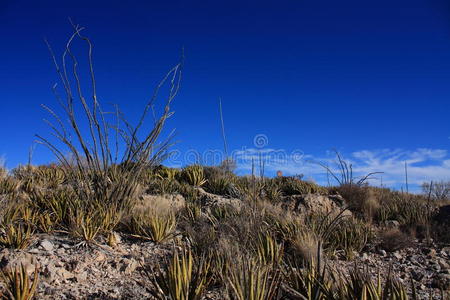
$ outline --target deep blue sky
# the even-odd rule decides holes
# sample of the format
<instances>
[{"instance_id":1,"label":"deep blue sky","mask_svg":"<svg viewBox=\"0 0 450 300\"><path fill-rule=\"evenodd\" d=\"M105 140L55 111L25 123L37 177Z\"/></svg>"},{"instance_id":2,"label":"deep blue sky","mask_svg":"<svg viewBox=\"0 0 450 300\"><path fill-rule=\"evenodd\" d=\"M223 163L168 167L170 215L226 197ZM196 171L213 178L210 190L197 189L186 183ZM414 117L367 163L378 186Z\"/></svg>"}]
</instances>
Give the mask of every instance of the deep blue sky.
<instances>
[{"instance_id":1,"label":"deep blue sky","mask_svg":"<svg viewBox=\"0 0 450 300\"><path fill-rule=\"evenodd\" d=\"M47 133L48 129L42 120L46 115L39 104L55 105L50 86L57 81L43 38L47 38L59 54L71 30L68 17L85 26L95 46L95 64L99 87L100 101L119 104L125 112L133 115L143 106L159 78L178 61L180 50L184 46L186 57L182 90L172 106L176 113L167 125L177 131L178 149L184 152L192 148L199 151L222 148L217 99L222 98L229 149L252 148L254 135L263 134L270 140L266 148L291 150L298 149L314 157L323 157L327 149L336 148L349 155L355 151L385 149L401 149L411 154L419 148L449 150L450 50L450 2L445 0L371 1L164 1L43 1L0 0L0 7L0 102L0 152L9 168L25 162L35 133ZM34 163L43 163L52 160L50 153L40 146L35 150ZM447 151L440 159L449 159Z\"/></svg>"}]
</instances>

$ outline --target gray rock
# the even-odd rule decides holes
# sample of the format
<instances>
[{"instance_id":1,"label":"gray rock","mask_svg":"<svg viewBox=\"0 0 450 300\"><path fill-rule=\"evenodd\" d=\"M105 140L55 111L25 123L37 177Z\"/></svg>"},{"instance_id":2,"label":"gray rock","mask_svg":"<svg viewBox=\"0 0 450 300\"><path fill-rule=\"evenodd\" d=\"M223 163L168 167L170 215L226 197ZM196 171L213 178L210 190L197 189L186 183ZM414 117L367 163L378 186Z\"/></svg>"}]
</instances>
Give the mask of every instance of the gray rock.
<instances>
[{"instance_id":1,"label":"gray rock","mask_svg":"<svg viewBox=\"0 0 450 300\"><path fill-rule=\"evenodd\" d=\"M45 239L40 242L40 245L44 250L48 251L52 251L54 248L54 246L49 240Z\"/></svg>"},{"instance_id":2,"label":"gray rock","mask_svg":"<svg viewBox=\"0 0 450 300\"><path fill-rule=\"evenodd\" d=\"M399 260L400 260L404 257L397 251L393 253L392 256Z\"/></svg>"},{"instance_id":3,"label":"gray rock","mask_svg":"<svg viewBox=\"0 0 450 300\"><path fill-rule=\"evenodd\" d=\"M130 274L135 271L139 264L136 260L124 258L124 259L121 260L121 264L120 271L125 273L126 274Z\"/></svg>"}]
</instances>

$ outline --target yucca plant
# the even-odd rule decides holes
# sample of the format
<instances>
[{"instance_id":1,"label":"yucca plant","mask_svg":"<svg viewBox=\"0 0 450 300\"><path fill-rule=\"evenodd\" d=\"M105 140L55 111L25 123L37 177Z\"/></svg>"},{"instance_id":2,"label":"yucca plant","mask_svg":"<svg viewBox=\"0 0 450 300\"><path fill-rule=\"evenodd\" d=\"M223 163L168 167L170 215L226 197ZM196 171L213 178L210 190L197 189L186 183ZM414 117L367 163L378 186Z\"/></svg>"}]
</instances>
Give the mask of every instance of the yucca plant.
<instances>
[{"instance_id":1,"label":"yucca plant","mask_svg":"<svg viewBox=\"0 0 450 300\"><path fill-rule=\"evenodd\" d=\"M172 194L179 193L181 189L181 187L178 181L177 180L173 180L166 178L157 178L150 183L149 182L148 192L152 193L153 194Z\"/></svg>"},{"instance_id":2,"label":"yucca plant","mask_svg":"<svg viewBox=\"0 0 450 300\"><path fill-rule=\"evenodd\" d=\"M330 231L325 240L325 247L331 250L343 250L345 255L347 259L352 259L354 252L360 252L373 237L372 231L369 225L355 218L352 217L343 219L339 222L337 224L334 230Z\"/></svg>"},{"instance_id":3,"label":"yucca plant","mask_svg":"<svg viewBox=\"0 0 450 300\"><path fill-rule=\"evenodd\" d=\"M40 213L37 215L36 224L38 228L41 232L48 233L52 233L55 229L57 225L57 220L53 213L46 212L42 212L44 213Z\"/></svg>"},{"instance_id":4,"label":"yucca plant","mask_svg":"<svg viewBox=\"0 0 450 300\"><path fill-rule=\"evenodd\" d=\"M29 277L26 269L22 263L20 266L17 266L13 269L0 270L0 277L5 287L7 293L4 298L12 300L29 300L33 299L35 294L38 283L38 268L36 265L34 272L33 281Z\"/></svg>"},{"instance_id":5,"label":"yucca plant","mask_svg":"<svg viewBox=\"0 0 450 300\"><path fill-rule=\"evenodd\" d=\"M52 218L54 218L56 223L60 223L65 227L69 226L70 221L69 218L69 212L74 211L81 208L83 204L81 202L77 197L76 193L72 189L68 188L63 188L44 192L40 190L35 190L29 194L31 202L37 210L45 211L52 215Z\"/></svg>"},{"instance_id":6,"label":"yucca plant","mask_svg":"<svg viewBox=\"0 0 450 300\"><path fill-rule=\"evenodd\" d=\"M77 209L70 215L71 223L69 229L69 233L76 238L83 239L77 246L88 246L92 244L96 244L96 239L99 233L104 229L100 213L92 210Z\"/></svg>"},{"instance_id":7,"label":"yucca plant","mask_svg":"<svg viewBox=\"0 0 450 300\"><path fill-rule=\"evenodd\" d=\"M36 182L40 185L50 188L56 188L62 185L66 182L66 175L64 170L60 167L54 165L52 166L41 166L37 168L33 175Z\"/></svg>"},{"instance_id":8,"label":"yucca plant","mask_svg":"<svg viewBox=\"0 0 450 300\"><path fill-rule=\"evenodd\" d=\"M281 261L283 257L283 245L276 242L275 238L271 234L267 233L263 234L261 232L258 236L256 247L257 256L260 263L264 265L270 265L274 266L278 265Z\"/></svg>"},{"instance_id":9,"label":"yucca plant","mask_svg":"<svg viewBox=\"0 0 450 300\"><path fill-rule=\"evenodd\" d=\"M190 165L192 166L188 166L183 169L180 176L181 176L182 180L193 186L199 187L206 183L207 181L205 177L203 167L200 165Z\"/></svg>"},{"instance_id":10,"label":"yucca plant","mask_svg":"<svg viewBox=\"0 0 450 300\"><path fill-rule=\"evenodd\" d=\"M210 178L206 184L205 187L208 192L218 195L229 196L237 196L238 194L237 188L234 185L229 177L221 176L223 177L218 177Z\"/></svg>"},{"instance_id":11,"label":"yucca plant","mask_svg":"<svg viewBox=\"0 0 450 300\"><path fill-rule=\"evenodd\" d=\"M166 262L165 266L158 266L154 272L145 271L153 286L150 290L153 296L161 300L200 300L211 283L212 275L210 270L211 266L211 258L207 255L203 255L199 258L194 258L190 249L182 249L181 253L175 248L173 256L171 260Z\"/></svg>"},{"instance_id":12,"label":"yucca plant","mask_svg":"<svg viewBox=\"0 0 450 300\"><path fill-rule=\"evenodd\" d=\"M328 300L341 299L335 297L336 295L334 289L333 282L339 277L326 265L322 266L322 261L321 244L320 241L317 245L316 258L311 260L305 264L303 268L298 264L296 260L291 260L287 262L284 272L284 277L286 284L286 290L291 299L300 300Z\"/></svg>"},{"instance_id":13,"label":"yucca plant","mask_svg":"<svg viewBox=\"0 0 450 300\"><path fill-rule=\"evenodd\" d=\"M216 224L222 220L232 217L236 216L238 212L235 207L234 207L230 205L221 205L219 206L215 206L211 208L209 214L211 221Z\"/></svg>"},{"instance_id":14,"label":"yucca plant","mask_svg":"<svg viewBox=\"0 0 450 300\"><path fill-rule=\"evenodd\" d=\"M133 235L140 238L149 239L157 243L162 243L173 237L175 233L176 223L176 219L173 213L159 214L153 211L145 213L131 217L129 228Z\"/></svg>"},{"instance_id":15,"label":"yucca plant","mask_svg":"<svg viewBox=\"0 0 450 300\"><path fill-rule=\"evenodd\" d=\"M170 180L175 180L179 174L180 172L180 170L175 168L162 167L158 169L157 168L156 174L158 177Z\"/></svg>"},{"instance_id":16,"label":"yucca plant","mask_svg":"<svg viewBox=\"0 0 450 300\"><path fill-rule=\"evenodd\" d=\"M281 273L273 268L259 265L257 261L251 259L242 261L235 264L231 267L227 275L227 279L230 291L230 295L232 299L241 300L267 300L276 299L279 292L281 277Z\"/></svg>"},{"instance_id":17,"label":"yucca plant","mask_svg":"<svg viewBox=\"0 0 450 300\"><path fill-rule=\"evenodd\" d=\"M274 203L276 203L280 201L283 195L282 191L278 184L277 184L273 181L270 182L270 183L266 185L264 190L266 198L270 201Z\"/></svg>"},{"instance_id":18,"label":"yucca plant","mask_svg":"<svg viewBox=\"0 0 450 300\"><path fill-rule=\"evenodd\" d=\"M0 230L0 245L7 248L20 249L25 249L30 245L32 237L34 232L31 226L27 224L19 223L14 223L16 224L10 223L12 224L2 226Z\"/></svg>"},{"instance_id":19,"label":"yucca plant","mask_svg":"<svg viewBox=\"0 0 450 300\"><path fill-rule=\"evenodd\" d=\"M2 177L4 176L0 177L0 195L3 194L12 194L16 192L19 186L20 183L21 182L16 179L12 177L8 176Z\"/></svg>"},{"instance_id":20,"label":"yucca plant","mask_svg":"<svg viewBox=\"0 0 450 300\"><path fill-rule=\"evenodd\" d=\"M180 213L179 216L185 220L191 223L193 223L197 221L201 218L202 214L202 206L197 203L191 202L187 202L184 208Z\"/></svg>"},{"instance_id":21,"label":"yucca plant","mask_svg":"<svg viewBox=\"0 0 450 300\"><path fill-rule=\"evenodd\" d=\"M386 280L383 283L379 272L376 279L374 281L366 266L361 270L355 265L354 270L349 275L349 277L344 279L340 278L336 280L336 294L339 299L346 299L351 300L356 299L379 300L383 300L387 299L392 300L406 300L410 299L414 300L418 300L414 284L411 280L412 290L411 299L408 295L407 289L405 285L401 283L393 277L391 271L388 272Z\"/></svg>"}]
</instances>

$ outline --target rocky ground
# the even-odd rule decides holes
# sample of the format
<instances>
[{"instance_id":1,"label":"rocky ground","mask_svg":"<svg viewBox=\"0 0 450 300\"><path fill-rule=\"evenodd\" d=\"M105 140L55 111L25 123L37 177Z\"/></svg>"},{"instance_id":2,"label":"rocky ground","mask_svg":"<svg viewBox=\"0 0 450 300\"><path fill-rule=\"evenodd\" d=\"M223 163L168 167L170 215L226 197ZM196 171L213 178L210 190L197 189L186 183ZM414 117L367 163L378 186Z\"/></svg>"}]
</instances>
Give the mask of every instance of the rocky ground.
<instances>
[{"instance_id":1,"label":"rocky ground","mask_svg":"<svg viewBox=\"0 0 450 300\"><path fill-rule=\"evenodd\" d=\"M427 245L417 241L414 246L390 253L383 250L376 250L369 252L363 252L357 255L354 259L350 261L335 259L328 262L338 270L344 270L347 274L353 270L356 262L359 267L367 267L374 278L378 277L378 271L382 279L390 272L394 273L394 278L396 278L407 286L411 286L411 281L416 288L419 299L430 299L430 295L435 299L442 299L443 294L445 299L450 299L448 291L450 288L450 247L440 247L436 245Z\"/></svg>"},{"instance_id":2,"label":"rocky ground","mask_svg":"<svg viewBox=\"0 0 450 300\"><path fill-rule=\"evenodd\" d=\"M169 255L172 244L160 245L150 242L131 240L123 236L119 237L120 241L114 249L106 245L87 247L77 245L69 239L63 236L39 235L36 239L34 245L25 251L4 249L0 252L0 267L11 267L20 263L24 264L30 274L38 267L40 278L37 294L37 299L152 299L148 290L150 284L142 269L162 261L165 256ZM382 250L375 250L358 254L354 260L350 261L339 259L339 254L333 257L327 262L341 271L350 272L354 269L355 261L363 262L376 277L378 271L384 276L390 269L399 280L409 283L412 278L421 299L429 299L430 294L436 299L440 299L440 289L450 289L450 247L427 246L419 243L412 247L388 254ZM225 299L217 291L208 293L206 299Z\"/></svg>"}]
</instances>

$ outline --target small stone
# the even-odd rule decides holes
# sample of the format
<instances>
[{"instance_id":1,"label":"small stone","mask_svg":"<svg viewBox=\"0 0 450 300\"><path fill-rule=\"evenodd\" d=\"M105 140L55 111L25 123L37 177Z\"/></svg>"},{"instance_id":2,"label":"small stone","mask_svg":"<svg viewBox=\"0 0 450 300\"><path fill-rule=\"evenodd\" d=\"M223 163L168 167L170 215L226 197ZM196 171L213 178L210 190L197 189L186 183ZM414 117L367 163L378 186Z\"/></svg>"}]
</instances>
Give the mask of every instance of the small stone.
<instances>
[{"instance_id":1,"label":"small stone","mask_svg":"<svg viewBox=\"0 0 450 300\"><path fill-rule=\"evenodd\" d=\"M103 253L99 251L97 254L96 258L95 256L95 261L100 262L104 261L106 258L104 254Z\"/></svg>"},{"instance_id":2,"label":"small stone","mask_svg":"<svg viewBox=\"0 0 450 300\"><path fill-rule=\"evenodd\" d=\"M396 251L397 252L395 252L391 255L394 255L392 256L399 260L401 260L403 258L401 254L400 253Z\"/></svg>"},{"instance_id":3,"label":"small stone","mask_svg":"<svg viewBox=\"0 0 450 300\"><path fill-rule=\"evenodd\" d=\"M385 257L387 254L385 250L381 249L377 252L383 257Z\"/></svg>"},{"instance_id":4,"label":"small stone","mask_svg":"<svg viewBox=\"0 0 450 300\"><path fill-rule=\"evenodd\" d=\"M73 273L70 272L63 268L58 268L56 272L59 276L65 280L67 279L74 278L74 277Z\"/></svg>"},{"instance_id":5,"label":"small stone","mask_svg":"<svg viewBox=\"0 0 450 300\"><path fill-rule=\"evenodd\" d=\"M447 260L442 258L439 258L438 261L438 263L442 269L450 269L450 266Z\"/></svg>"},{"instance_id":6,"label":"small stone","mask_svg":"<svg viewBox=\"0 0 450 300\"><path fill-rule=\"evenodd\" d=\"M81 273L75 275L75 278L77 282L83 282L87 280L87 272L85 271Z\"/></svg>"},{"instance_id":7,"label":"small stone","mask_svg":"<svg viewBox=\"0 0 450 300\"><path fill-rule=\"evenodd\" d=\"M365 261L369 260L369 255L368 254L364 252L363 254L362 252L361 258L364 262Z\"/></svg>"},{"instance_id":8,"label":"small stone","mask_svg":"<svg viewBox=\"0 0 450 300\"><path fill-rule=\"evenodd\" d=\"M39 249L35 248L32 249L31 248L28 252L32 254L39 254L41 251Z\"/></svg>"},{"instance_id":9,"label":"small stone","mask_svg":"<svg viewBox=\"0 0 450 300\"><path fill-rule=\"evenodd\" d=\"M45 250L48 251L52 251L54 248L53 244L49 241L49 240L45 239L44 240L40 242L40 246Z\"/></svg>"},{"instance_id":10,"label":"small stone","mask_svg":"<svg viewBox=\"0 0 450 300\"><path fill-rule=\"evenodd\" d=\"M124 272L126 274L131 274L138 267L138 263L136 260L132 259L122 259L121 261L122 265L120 269L120 271Z\"/></svg>"}]
</instances>

